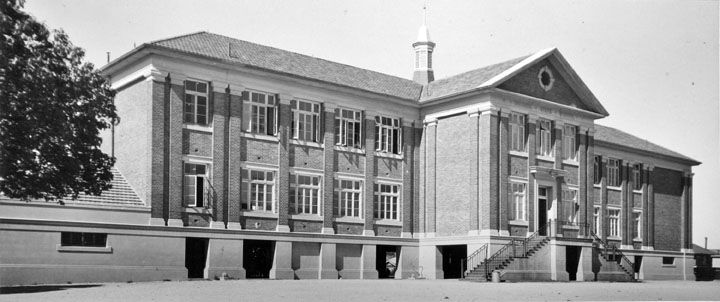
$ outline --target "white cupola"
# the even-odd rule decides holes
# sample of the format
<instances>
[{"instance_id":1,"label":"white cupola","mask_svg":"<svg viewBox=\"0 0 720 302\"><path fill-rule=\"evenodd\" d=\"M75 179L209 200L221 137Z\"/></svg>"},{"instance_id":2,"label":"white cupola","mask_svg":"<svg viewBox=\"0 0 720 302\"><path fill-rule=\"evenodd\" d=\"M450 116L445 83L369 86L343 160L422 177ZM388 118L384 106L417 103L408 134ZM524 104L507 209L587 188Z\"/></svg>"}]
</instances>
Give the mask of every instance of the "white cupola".
<instances>
[{"instance_id":1,"label":"white cupola","mask_svg":"<svg viewBox=\"0 0 720 302\"><path fill-rule=\"evenodd\" d=\"M412 44L415 54L415 67L413 76L413 80L424 85L428 84L430 82L434 81L434 73L432 67L432 55L435 45L436 44L431 41L428 27L424 24L419 28L416 42Z\"/></svg>"}]
</instances>

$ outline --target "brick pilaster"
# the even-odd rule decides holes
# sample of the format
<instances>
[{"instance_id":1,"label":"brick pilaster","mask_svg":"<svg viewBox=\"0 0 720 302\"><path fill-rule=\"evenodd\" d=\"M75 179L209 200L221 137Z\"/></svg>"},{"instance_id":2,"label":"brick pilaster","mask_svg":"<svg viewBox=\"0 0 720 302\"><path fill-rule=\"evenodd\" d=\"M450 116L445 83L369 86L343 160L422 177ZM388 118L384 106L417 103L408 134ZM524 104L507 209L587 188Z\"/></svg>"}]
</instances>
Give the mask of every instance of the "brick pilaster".
<instances>
[{"instance_id":1,"label":"brick pilaster","mask_svg":"<svg viewBox=\"0 0 720 302\"><path fill-rule=\"evenodd\" d=\"M278 149L279 154L278 167L279 172L277 177L279 190L278 191L278 220L277 231L282 231L286 232L290 231L289 224L289 194L290 190L289 181L290 176L289 161L290 136L291 112L290 102L292 97L285 95L281 95L278 100L279 104L278 137Z\"/></svg>"},{"instance_id":2,"label":"brick pilaster","mask_svg":"<svg viewBox=\"0 0 720 302\"><path fill-rule=\"evenodd\" d=\"M334 129L335 119L334 112L335 108L328 107L327 104L323 104L322 116L323 120L322 127L321 129L323 134L324 160L323 194L324 206L323 226L322 231L324 233L334 233L335 231L333 227L333 214L334 200L333 196L334 190L334 148L335 142Z\"/></svg>"},{"instance_id":3,"label":"brick pilaster","mask_svg":"<svg viewBox=\"0 0 720 302\"><path fill-rule=\"evenodd\" d=\"M480 112L470 112L469 117L473 122L474 126L470 129L471 145L472 147L468 155L469 158L468 163L470 172L468 176L469 180L468 183L470 187L468 199L469 199L469 230L468 235L475 235L479 234L480 228L480 194L480 169L479 165L480 153L480 148L479 144L480 138Z\"/></svg>"},{"instance_id":4,"label":"brick pilaster","mask_svg":"<svg viewBox=\"0 0 720 302\"><path fill-rule=\"evenodd\" d=\"M648 195L649 181L649 171L647 167L643 167L642 172L643 176L642 197L642 210L643 208L642 217L642 243L643 249L648 249L649 245L649 217L650 213L649 208L649 199Z\"/></svg>"},{"instance_id":5,"label":"brick pilaster","mask_svg":"<svg viewBox=\"0 0 720 302\"><path fill-rule=\"evenodd\" d=\"M425 144L425 176L426 180L425 199L425 207L426 215L425 222L426 226L425 230L426 236L434 236L435 231L436 205L436 158L437 126L438 120L434 120L432 121L426 121L425 126L426 137Z\"/></svg>"},{"instance_id":6,"label":"brick pilaster","mask_svg":"<svg viewBox=\"0 0 720 302\"><path fill-rule=\"evenodd\" d=\"M650 166L648 169L648 204L648 246L654 249L655 239L655 209L654 188L654 184L653 173L654 167Z\"/></svg>"},{"instance_id":7,"label":"brick pilaster","mask_svg":"<svg viewBox=\"0 0 720 302\"><path fill-rule=\"evenodd\" d=\"M220 83L212 83L213 92L212 96L213 100L213 115L212 119L213 125L213 155L212 183L214 187L216 196L215 204L213 206L213 215L211 223L211 227L216 228L225 228L227 201L227 185L228 164L227 151L228 139L227 135L228 131L228 117L230 100L229 87Z\"/></svg>"},{"instance_id":8,"label":"brick pilaster","mask_svg":"<svg viewBox=\"0 0 720 302\"><path fill-rule=\"evenodd\" d=\"M490 109L481 113L479 130L480 134L480 157L479 161L480 177L480 214L481 234L497 235L499 230L499 211L498 196L499 190L498 181L499 175L498 171L499 167L498 147L499 141L498 128L499 124L498 113L496 109Z\"/></svg>"},{"instance_id":9,"label":"brick pilaster","mask_svg":"<svg viewBox=\"0 0 720 302\"><path fill-rule=\"evenodd\" d=\"M241 101L242 88L230 85L229 105L228 130L228 144L227 148L228 152L227 159L228 157L228 182L227 224L227 229L241 229L240 221L241 199L241 183L241 161L242 139L241 135L242 129L242 99Z\"/></svg>"},{"instance_id":10,"label":"brick pilaster","mask_svg":"<svg viewBox=\"0 0 720 302\"><path fill-rule=\"evenodd\" d=\"M365 221L363 235L375 236L374 227L374 186L375 166L374 146L375 142L375 115L369 112L365 112L364 121L364 142L363 146L365 151L365 166L364 170L365 174L365 183L364 206L365 210L364 217Z\"/></svg>"},{"instance_id":11,"label":"brick pilaster","mask_svg":"<svg viewBox=\"0 0 720 302\"><path fill-rule=\"evenodd\" d=\"M509 236L508 215L508 176L510 172L509 153L508 154L510 140L509 137L509 112L501 112L498 116L498 162L498 192L497 196L498 208L498 223L499 235Z\"/></svg>"},{"instance_id":12,"label":"brick pilaster","mask_svg":"<svg viewBox=\"0 0 720 302\"><path fill-rule=\"evenodd\" d=\"M536 199L534 185L534 174L530 173L530 167L536 165L536 136L537 116L528 115L528 120L526 125L527 141L526 149L528 153L528 165L527 169L528 181L528 185L526 189L527 193L527 199L529 204L528 208L529 222L529 232L536 232L535 212L537 211L535 201Z\"/></svg>"},{"instance_id":13,"label":"brick pilaster","mask_svg":"<svg viewBox=\"0 0 720 302\"><path fill-rule=\"evenodd\" d=\"M151 191L150 195L151 213L150 225L167 225L169 207L167 191L168 176L167 171L169 167L168 163L169 137L167 130L169 126L169 121L170 79L166 78L164 82L152 82L152 127L151 168Z\"/></svg>"},{"instance_id":14,"label":"brick pilaster","mask_svg":"<svg viewBox=\"0 0 720 302\"><path fill-rule=\"evenodd\" d=\"M556 169L562 169L562 160L563 156L562 152L563 150L562 133L564 124L559 121L554 121L553 124L552 138L553 142L554 167ZM560 209L560 207L557 208Z\"/></svg>"},{"instance_id":15,"label":"brick pilaster","mask_svg":"<svg viewBox=\"0 0 720 302\"><path fill-rule=\"evenodd\" d=\"M593 222L595 198L594 195L594 172L595 174L594 165L594 160L595 156L594 151L594 144L593 129L588 129L586 133L585 139L586 147L586 164L585 162L586 170L585 177L586 190L580 189L587 193L586 200L586 223L592 224ZM588 230L592 230L592 226L589 226Z\"/></svg>"},{"instance_id":16,"label":"brick pilaster","mask_svg":"<svg viewBox=\"0 0 720 302\"><path fill-rule=\"evenodd\" d=\"M413 230L412 228L413 237L422 231L420 226L422 214L420 214L422 210L420 193L422 192L420 181L421 177L420 176L422 169L420 164L421 152L422 147L421 142L423 132L422 128L413 128L413 162L412 160L413 168L413 200L412 198L413 206Z\"/></svg>"},{"instance_id":17,"label":"brick pilaster","mask_svg":"<svg viewBox=\"0 0 720 302\"><path fill-rule=\"evenodd\" d=\"M183 136L182 137L184 94L184 84L185 76L177 74L170 74L170 80L171 84L170 88L169 113L169 164L169 181L167 184L169 196L169 213L168 226L183 226L182 218L182 214L184 210L183 199L183 189L182 185L183 181L182 152Z\"/></svg>"},{"instance_id":18,"label":"brick pilaster","mask_svg":"<svg viewBox=\"0 0 720 302\"><path fill-rule=\"evenodd\" d=\"M578 152L577 156L579 161L579 180L578 178L579 191L577 196L579 205L578 214L578 221L581 227L579 235L586 236L587 228L583 226L588 226L588 220L593 216L588 216L589 212L587 210L588 207L592 208L592 203L588 203L588 195L592 194L592 187L588 188L588 184L587 179L588 175L587 171L588 169L587 164L588 160L587 153L587 140L586 129L582 128L579 135L578 134L579 140Z\"/></svg>"},{"instance_id":19,"label":"brick pilaster","mask_svg":"<svg viewBox=\"0 0 720 302\"><path fill-rule=\"evenodd\" d=\"M607 238L609 231L609 225L607 203L608 205L607 186L607 168L608 161L607 157L603 156L601 162L601 198L602 209L601 212L602 218L601 216L602 232L601 236L603 241L607 242Z\"/></svg>"},{"instance_id":20,"label":"brick pilaster","mask_svg":"<svg viewBox=\"0 0 720 302\"><path fill-rule=\"evenodd\" d=\"M623 232L623 245L627 245L627 248L632 248L634 236L633 234L634 230L634 215L633 210L634 206L633 191L634 185L632 177L632 171L634 163L630 162L623 163L623 178L626 179L622 195L625 199L623 210L627 215L623 215L623 221L625 222Z\"/></svg>"},{"instance_id":21,"label":"brick pilaster","mask_svg":"<svg viewBox=\"0 0 720 302\"><path fill-rule=\"evenodd\" d=\"M403 121L402 134L402 152L403 156L402 165L403 170L402 175L403 182L402 189L403 190L402 195L402 237L412 237L414 220L413 207L414 193L413 184L414 184L413 177L414 171L413 167L414 163L414 138L413 136L414 130L412 121Z\"/></svg>"}]
</instances>

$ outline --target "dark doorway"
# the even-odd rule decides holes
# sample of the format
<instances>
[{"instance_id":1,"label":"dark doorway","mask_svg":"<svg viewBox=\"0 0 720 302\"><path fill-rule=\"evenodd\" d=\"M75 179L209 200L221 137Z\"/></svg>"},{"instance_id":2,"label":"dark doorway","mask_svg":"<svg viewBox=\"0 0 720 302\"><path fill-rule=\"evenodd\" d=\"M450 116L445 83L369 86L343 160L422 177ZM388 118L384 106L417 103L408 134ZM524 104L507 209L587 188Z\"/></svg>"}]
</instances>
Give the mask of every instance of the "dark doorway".
<instances>
[{"instance_id":1,"label":"dark doorway","mask_svg":"<svg viewBox=\"0 0 720 302\"><path fill-rule=\"evenodd\" d=\"M257 240L245 240L243 244L243 266L246 271L246 278L262 278L267 279L270 275L270 271L273 265L274 251L275 246L273 241Z\"/></svg>"},{"instance_id":2,"label":"dark doorway","mask_svg":"<svg viewBox=\"0 0 720 302\"><path fill-rule=\"evenodd\" d=\"M548 188L544 187L538 187L538 198L537 196L538 205L537 212L538 210L538 220L537 224L539 229L539 236L547 236L548 232L547 233L548 226L546 226L548 221L547 216L547 207L548 197L550 193Z\"/></svg>"},{"instance_id":3,"label":"dark doorway","mask_svg":"<svg viewBox=\"0 0 720 302\"><path fill-rule=\"evenodd\" d=\"M467 245L453 245L451 246L441 246L440 249L442 256L443 265L444 279L458 279L462 277L462 260L467 257Z\"/></svg>"},{"instance_id":4,"label":"dark doorway","mask_svg":"<svg viewBox=\"0 0 720 302\"><path fill-rule=\"evenodd\" d=\"M569 276L569 281L577 281L577 274L578 268L581 252L581 247L575 246L566 246L566 270Z\"/></svg>"},{"instance_id":5,"label":"dark doorway","mask_svg":"<svg viewBox=\"0 0 720 302\"><path fill-rule=\"evenodd\" d=\"M188 271L188 278L204 278L205 268L206 266L209 238L186 238L185 259L185 266Z\"/></svg>"},{"instance_id":6,"label":"dark doorway","mask_svg":"<svg viewBox=\"0 0 720 302\"><path fill-rule=\"evenodd\" d=\"M395 277L395 273L397 269L398 261L400 254L400 247L395 246L378 245L376 251L376 268L378 272L378 278L382 279Z\"/></svg>"},{"instance_id":7,"label":"dark doorway","mask_svg":"<svg viewBox=\"0 0 720 302\"><path fill-rule=\"evenodd\" d=\"M637 275L636 274L636 279L639 279L639 274L641 269L642 261L643 256L634 256L634 261L633 265L634 267L634 271Z\"/></svg>"}]
</instances>

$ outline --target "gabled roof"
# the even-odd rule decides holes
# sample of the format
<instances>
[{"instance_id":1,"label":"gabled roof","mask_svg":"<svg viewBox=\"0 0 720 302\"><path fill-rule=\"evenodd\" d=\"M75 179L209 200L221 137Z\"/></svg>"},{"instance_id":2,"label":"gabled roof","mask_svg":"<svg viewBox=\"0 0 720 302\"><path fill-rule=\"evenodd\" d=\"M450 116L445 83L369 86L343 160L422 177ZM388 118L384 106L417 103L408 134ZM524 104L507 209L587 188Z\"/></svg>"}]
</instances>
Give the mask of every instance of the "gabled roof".
<instances>
[{"instance_id":1,"label":"gabled roof","mask_svg":"<svg viewBox=\"0 0 720 302\"><path fill-rule=\"evenodd\" d=\"M609 114L556 48L552 48L530 55L521 57L490 66L477 69L443 79L438 80L429 84L420 101L423 102L445 97L479 90L496 88L501 84L519 73L525 70L544 59L550 59L556 66L564 76L565 79L590 110L603 116L607 116Z\"/></svg>"},{"instance_id":2,"label":"gabled roof","mask_svg":"<svg viewBox=\"0 0 720 302\"><path fill-rule=\"evenodd\" d=\"M693 165L699 165L700 162L684 155L653 143L617 129L597 124L595 124L595 133L594 137L595 141L605 142L613 145L625 147L638 150L642 152L649 152L674 158L688 162Z\"/></svg>"},{"instance_id":3,"label":"gabled roof","mask_svg":"<svg viewBox=\"0 0 720 302\"><path fill-rule=\"evenodd\" d=\"M199 56L233 64L240 64L248 67L277 72L313 80L317 80L338 85L413 101L417 101L424 86L411 80L398 77L296 53L215 34L206 32L198 32L143 44L138 48L149 47L155 47Z\"/></svg>"}]
</instances>

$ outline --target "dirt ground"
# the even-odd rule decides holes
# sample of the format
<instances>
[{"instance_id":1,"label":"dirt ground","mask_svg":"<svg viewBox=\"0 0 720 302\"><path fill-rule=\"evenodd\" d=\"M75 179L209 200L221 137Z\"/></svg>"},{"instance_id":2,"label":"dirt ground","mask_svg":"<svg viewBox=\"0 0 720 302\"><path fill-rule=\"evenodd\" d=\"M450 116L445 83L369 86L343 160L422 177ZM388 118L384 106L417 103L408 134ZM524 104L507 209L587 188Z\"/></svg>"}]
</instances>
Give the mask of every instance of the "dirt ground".
<instances>
[{"instance_id":1,"label":"dirt ground","mask_svg":"<svg viewBox=\"0 0 720 302\"><path fill-rule=\"evenodd\" d=\"M1 288L0 301L199 301L340 301L344 302L359 301L566 301L661 301L685 300L689 301L720 300L720 281L706 282L674 281L648 281L639 283L576 282L568 283L472 283L453 280L243 280L226 281L181 281L134 283L75 284L17 287Z\"/></svg>"}]
</instances>

